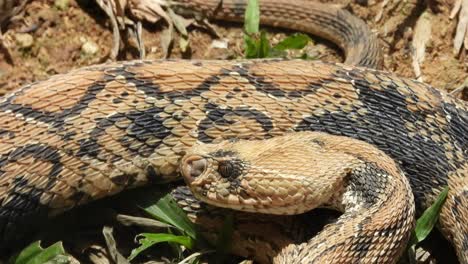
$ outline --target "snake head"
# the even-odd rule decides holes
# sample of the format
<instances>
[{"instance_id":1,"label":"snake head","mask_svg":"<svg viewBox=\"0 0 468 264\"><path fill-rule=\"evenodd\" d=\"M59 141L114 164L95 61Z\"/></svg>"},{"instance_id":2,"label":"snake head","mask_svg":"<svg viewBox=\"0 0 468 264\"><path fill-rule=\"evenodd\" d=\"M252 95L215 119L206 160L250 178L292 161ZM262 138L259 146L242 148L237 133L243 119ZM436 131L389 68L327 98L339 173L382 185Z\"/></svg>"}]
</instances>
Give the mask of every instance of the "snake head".
<instances>
[{"instance_id":1,"label":"snake head","mask_svg":"<svg viewBox=\"0 0 468 264\"><path fill-rule=\"evenodd\" d=\"M249 163L241 158L238 153L231 151L218 151L210 152L201 150L188 154L182 158L180 168L182 175L196 197L208 203L224 207L230 207L235 204L239 203L238 198L239 192L242 192L241 181L249 173Z\"/></svg>"},{"instance_id":2,"label":"snake head","mask_svg":"<svg viewBox=\"0 0 468 264\"><path fill-rule=\"evenodd\" d=\"M305 212L316 206L314 197L306 197L305 193L310 193L305 189L311 187L310 177L304 177L308 168L301 164L288 162L289 156L298 154L292 154L285 150L282 145L274 141L265 141L257 142L242 140L240 141L196 146L180 160L180 171L195 197L211 205L244 211L277 214L295 214Z\"/></svg>"}]
</instances>

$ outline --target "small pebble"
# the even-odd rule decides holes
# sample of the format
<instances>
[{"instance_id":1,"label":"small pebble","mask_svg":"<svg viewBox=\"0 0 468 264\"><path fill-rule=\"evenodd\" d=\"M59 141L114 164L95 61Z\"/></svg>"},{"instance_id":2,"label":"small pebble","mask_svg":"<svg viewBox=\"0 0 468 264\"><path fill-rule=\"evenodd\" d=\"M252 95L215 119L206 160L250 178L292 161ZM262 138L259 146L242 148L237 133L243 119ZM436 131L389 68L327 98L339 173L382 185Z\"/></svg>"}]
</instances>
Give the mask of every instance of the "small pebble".
<instances>
[{"instance_id":1,"label":"small pebble","mask_svg":"<svg viewBox=\"0 0 468 264\"><path fill-rule=\"evenodd\" d=\"M33 45L34 41L34 40L33 36L27 33L16 33L15 36L16 43L18 44L20 48L29 48Z\"/></svg>"},{"instance_id":2,"label":"small pebble","mask_svg":"<svg viewBox=\"0 0 468 264\"><path fill-rule=\"evenodd\" d=\"M81 51L86 55L93 55L97 53L99 49L98 45L95 43L91 41L86 41L81 47Z\"/></svg>"},{"instance_id":3,"label":"small pebble","mask_svg":"<svg viewBox=\"0 0 468 264\"><path fill-rule=\"evenodd\" d=\"M54 6L60 10L66 10L68 8L69 4L69 0L55 0L54 2Z\"/></svg>"},{"instance_id":4,"label":"small pebble","mask_svg":"<svg viewBox=\"0 0 468 264\"><path fill-rule=\"evenodd\" d=\"M227 49L228 47L228 39L225 39L219 40L216 39L212 41L211 46L213 48L223 49Z\"/></svg>"}]
</instances>

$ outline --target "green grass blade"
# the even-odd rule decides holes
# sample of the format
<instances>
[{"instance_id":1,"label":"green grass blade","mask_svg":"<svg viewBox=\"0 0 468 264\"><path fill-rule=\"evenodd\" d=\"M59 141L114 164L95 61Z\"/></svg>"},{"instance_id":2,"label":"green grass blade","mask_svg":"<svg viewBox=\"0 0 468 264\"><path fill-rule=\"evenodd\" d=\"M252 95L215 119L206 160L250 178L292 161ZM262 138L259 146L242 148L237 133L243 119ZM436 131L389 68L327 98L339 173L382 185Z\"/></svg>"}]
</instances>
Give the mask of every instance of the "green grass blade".
<instances>
[{"instance_id":1,"label":"green grass blade","mask_svg":"<svg viewBox=\"0 0 468 264\"><path fill-rule=\"evenodd\" d=\"M415 229L413 233L413 236L411 240L410 246L414 245L424 240L429 234L435 225L438 219L440 212L441 208L445 201L448 193L448 187L445 187L439 195L436 201L428 208L425 211L417 221Z\"/></svg>"},{"instance_id":2,"label":"green grass blade","mask_svg":"<svg viewBox=\"0 0 468 264\"><path fill-rule=\"evenodd\" d=\"M259 32L260 14L259 8L259 4L258 0L249 0L246 9L245 14L244 25L244 29L247 34L251 35L255 34Z\"/></svg>"},{"instance_id":3,"label":"green grass blade","mask_svg":"<svg viewBox=\"0 0 468 264\"><path fill-rule=\"evenodd\" d=\"M154 245L158 243L165 242L171 242L175 243L180 244L190 249L193 247L193 241L190 237L186 236L178 236L171 234L167 234L161 233L157 234L151 233L143 233L138 236L144 237L139 240L140 246L137 248L132 250L131 254L128 258L129 261L133 260L137 256L143 251Z\"/></svg>"}]
</instances>

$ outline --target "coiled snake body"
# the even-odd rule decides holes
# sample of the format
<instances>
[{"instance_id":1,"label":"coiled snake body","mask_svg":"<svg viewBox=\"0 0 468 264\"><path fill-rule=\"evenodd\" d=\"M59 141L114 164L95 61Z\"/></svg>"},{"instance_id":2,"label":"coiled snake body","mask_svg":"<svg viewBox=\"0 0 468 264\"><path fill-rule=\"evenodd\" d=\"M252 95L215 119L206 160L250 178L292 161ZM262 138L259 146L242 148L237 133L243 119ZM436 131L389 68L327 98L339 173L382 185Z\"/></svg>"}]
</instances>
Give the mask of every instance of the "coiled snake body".
<instances>
[{"instance_id":1,"label":"coiled snake body","mask_svg":"<svg viewBox=\"0 0 468 264\"><path fill-rule=\"evenodd\" d=\"M249 140L263 152L268 144L290 146L290 153L280 159L253 160L267 169L281 163L291 180L283 188L297 187L297 192L301 192L299 176L286 168L300 157L314 157L320 173L309 175L312 179L329 171L336 172L333 182L323 192L336 192L324 202L337 207L343 199L345 207L361 209L367 205L383 213L379 216L362 214L354 218L342 218L343 225L337 225L325 234L338 234L332 241L323 236L315 246L307 244L287 252L291 256L317 262L320 258L304 258L304 252L316 256L328 255L321 245L340 244L350 245L338 261L395 262L408 238L408 232L413 223L413 210L410 184L417 210L422 210L431 204L445 185L450 187L449 195L441 214L440 225L443 232L455 246L461 262L468 263L468 183L467 143L468 139L468 117L466 104L425 84L373 69L311 61L256 60L252 61L137 61L99 65L80 69L26 86L0 100L0 231L3 247L37 216L51 216L78 205L155 181L178 178L181 158L187 153L202 155L194 146L214 143L218 148L230 139ZM362 59L378 51L368 48L365 52L348 49L354 31L342 29L347 38L331 38L346 49L347 62L375 66L380 64L379 59ZM189 183L196 183L196 179L208 167L206 162L185 163L182 169ZM243 1L223 1L227 14L243 8ZM233 182L224 183L218 190L225 193L245 184L235 178ZM228 175L240 170L231 161L228 168L216 170ZM365 196L349 196L347 186L360 189ZM211 2L192 1L196 8L210 8ZM244 158L221 151L215 158ZM312 8L302 8L301 12L315 14L323 12ZM325 162L324 157L334 157L343 163ZM226 148L236 149L246 144L240 141ZM262 1L263 7L277 8L268 1ZM315 206L305 205L302 210L290 209L298 213ZM279 22L287 19L279 13L275 15ZM361 230L373 230L365 236L359 236ZM301 145L296 137L310 143ZM182 1L177 1L182 9L187 8ZM305 7L316 4L301 2ZM340 17L342 24L350 20ZM375 197L368 198L370 189ZM250 196L265 195L252 192ZM399 199L395 205L390 199ZM305 155L291 150L301 150Z\"/></svg>"}]
</instances>

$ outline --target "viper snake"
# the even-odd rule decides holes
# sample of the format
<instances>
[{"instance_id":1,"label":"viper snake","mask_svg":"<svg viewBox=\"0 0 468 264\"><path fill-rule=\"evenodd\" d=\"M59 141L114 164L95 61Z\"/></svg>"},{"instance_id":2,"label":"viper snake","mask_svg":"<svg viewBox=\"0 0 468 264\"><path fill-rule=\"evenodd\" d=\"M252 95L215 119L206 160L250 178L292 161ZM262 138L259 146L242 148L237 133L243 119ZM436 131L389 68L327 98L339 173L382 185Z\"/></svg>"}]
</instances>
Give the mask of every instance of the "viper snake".
<instances>
[{"instance_id":1,"label":"viper snake","mask_svg":"<svg viewBox=\"0 0 468 264\"><path fill-rule=\"evenodd\" d=\"M330 207L343 211L343 215L305 243L287 245L265 262L286 263L363 262L394 263L402 253L413 229L415 216L431 205L444 186L449 186L449 195L440 215L440 230L453 244L462 263L468 263L468 150L468 116L466 103L423 83L378 70L382 65L378 41L363 22L344 10L307 1L264 0L260 2L262 23L315 34L335 42L346 54L345 64L292 60L213 61L193 60L130 61L90 66L22 87L0 99L0 246L6 248L39 219L53 216L80 205L136 187L159 181L173 181L183 176L195 197L212 205L246 211L274 214L297 214L319 207ZM245 10L245 1L235 0L176 0L170 2L176 12L187 15L200 14L212 19L241 21ZM185 197L182 189L173 196Z\"/></svg>"}]
</instances>

